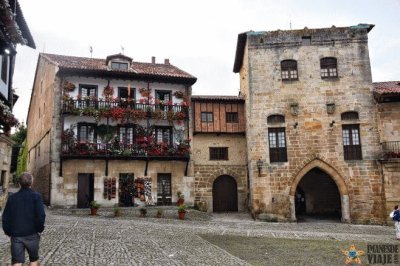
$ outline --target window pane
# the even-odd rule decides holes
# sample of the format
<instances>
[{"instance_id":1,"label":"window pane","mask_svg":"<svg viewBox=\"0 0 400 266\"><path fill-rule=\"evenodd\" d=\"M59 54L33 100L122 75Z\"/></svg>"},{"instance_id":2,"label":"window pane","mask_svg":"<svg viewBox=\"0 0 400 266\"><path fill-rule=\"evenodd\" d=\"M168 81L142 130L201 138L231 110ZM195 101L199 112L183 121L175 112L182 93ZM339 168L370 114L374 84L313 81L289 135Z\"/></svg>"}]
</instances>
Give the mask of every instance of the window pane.
<instances>
[{"instance_id":1,"label":"window pane","mask_svg":"<svg viewBox=\"0 0 400 266\"><path fill-rule=\"evenodd\" d=\"M278 146L281 147L285 147L285 132L278 132L278 143L279 141Z\"/></svg>"},{"instance_id":2,"label":"window pane","mask_svg":"<svg viewBox=\"0 0 400 266\"><path fill-rule=\"evenodd\" d=\"M289 77L289 71L282 71L282 79L288 79Z\"/></svg>"},{"instance_id":3,"label":"window pane","mask_svg":"<svg viewBox=\"0 0 400 266\"><path fill-rule=\"evenodd\" d=\"M269 132L269 142L270 148L276 148L276 137L275 132Z\"/></svg>"},{"instance_id":4,"label":"window pane","mask_svg":"<svg viewBox=\"0 0 400 266\"><path fill-rule=\"evenodd\" d=\"M206 122L207 120L207 113L203 112L201 114L201 120L202 122Z\"/></svg>"},{"instance_id":5,"label":"window pane","mask_svg":"<svg viewBox=\"0 0 400 266\"><path fill-rule=\"evenodd\" d=\"M209 122L213 122L213 113L208 113L207 116L207 121Z\"/></svg>"},{"instance_id":6,"label":"window pane","mask_svg":"<svg viewBox=\"0 0 400 266\"><path fill-rule=\"evenodd\" d=\"M353 143L351 144L356 145L360 145L359 138L358 129L352 129L352 139Z\"/></svg>"},{"instance_id":7,"label":"window pane","mask_svg":"<svg viewBox=\"0 0 400 266\"><path fill-rule=\"evenodd\" d=\"M349 131L348 129L344 129L343 132L343 145L348 146L346 145L350 145L350 138Z\"/></svg>"}]
</instances>

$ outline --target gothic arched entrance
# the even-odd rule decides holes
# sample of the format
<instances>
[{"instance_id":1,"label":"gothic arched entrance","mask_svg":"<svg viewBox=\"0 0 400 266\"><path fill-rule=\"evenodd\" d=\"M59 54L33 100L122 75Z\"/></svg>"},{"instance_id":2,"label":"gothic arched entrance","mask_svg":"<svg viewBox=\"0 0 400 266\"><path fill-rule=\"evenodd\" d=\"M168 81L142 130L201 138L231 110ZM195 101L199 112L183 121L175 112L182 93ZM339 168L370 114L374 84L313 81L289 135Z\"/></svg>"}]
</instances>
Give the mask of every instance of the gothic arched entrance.
<instances>
[{"instance_id":1,"label":"gothic arched entrance","mask_svg":"<svg viewBox=\"0 0 400 266\"><path fill-rule=\"evenodd\" d=\"M296 188L295 197L295 213L298 220L309 219L309 218L321 220L323 219L336 220L340 220L342 216L341 211L341 196L338 187L329 174L318 168L313 168L302 177Z\"/></svg>"},{"instance_id":2,"label":"gothic arched entrance","mask_svg":"<svg viewBox=\"0 0 400 266\"><path fill-rule=\"evenodd\" d=\"M213 184L213 188L212 192L213 198L213 212L221 212L238 211L238 203L237 188L237 184L234 178L228 175L222 175L215 179Z\"/></svg>"}]
</instances>

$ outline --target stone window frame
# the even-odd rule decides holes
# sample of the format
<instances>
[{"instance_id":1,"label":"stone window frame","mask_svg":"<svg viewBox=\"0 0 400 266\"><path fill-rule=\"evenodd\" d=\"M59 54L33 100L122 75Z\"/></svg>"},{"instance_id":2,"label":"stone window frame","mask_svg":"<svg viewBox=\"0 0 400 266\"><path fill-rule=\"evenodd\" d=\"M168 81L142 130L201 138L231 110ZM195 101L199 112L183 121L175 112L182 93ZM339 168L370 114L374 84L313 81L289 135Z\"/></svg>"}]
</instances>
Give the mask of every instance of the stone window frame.
<instances>
[{"instance_id":1,"label":"stone window frame","mask_svg":"<svg viewBox=\"0 0 400 266\"><path fill-rule=\"evenodd\" d=\"M357 120L359 119L359 115L357 111L346 111L348 112L343 112L341 115L341 120Z\"/></svg>"},{"instance_id":2,"label":"stone window frame","mask_svg":"<svg viewBox=\"0 0 400 266\"><path fill-rule=\"evenodd\" d=\"M209 160L212 161L229 160L229 155L228 157L229 151L228 147L209 147Z\"/></svg>"},{"instance_id":3,"label":"stone window frame","mask_svg":"<svg viewBox=\"0 0 400 266\"><path fill-rule=\"evenodd\" d=\"M294 81L298 80L298 65L296 60L290 59L286 59L288 60L282 60L281 63L281 77L283 81Z\"/></svg>"},{"instance_id":4,"label":"stone window frame","mask_svg":"<svg viewBox=\"0 0 400 266\"><path fill-rule=\"evenodd\" d=\"M338 69L337 58L333 57L324 57L320 59L320 70L321 78L324 79L334 78L338 78Z\"/></svg>"}]
</instances>

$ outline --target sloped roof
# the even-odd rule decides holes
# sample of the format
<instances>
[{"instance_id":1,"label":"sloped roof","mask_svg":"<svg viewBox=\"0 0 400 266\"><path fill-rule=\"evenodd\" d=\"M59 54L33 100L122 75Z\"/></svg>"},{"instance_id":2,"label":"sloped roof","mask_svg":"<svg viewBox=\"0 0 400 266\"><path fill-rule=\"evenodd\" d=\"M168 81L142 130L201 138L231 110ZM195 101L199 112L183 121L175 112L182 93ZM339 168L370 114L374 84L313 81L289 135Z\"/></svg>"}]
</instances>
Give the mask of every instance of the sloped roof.
<instances>
[{"instance_id":1,"label":"sloped roof","mask_svg":"<svg viewBox=\"0 0 400 266\"><path fill-rule=\"evenodd\" d=\"M243 101L244 103L244 98L241 96L233 96L215 95L192 95L191 100L194 101Z\"/></svg>"},{"instance_id":2,"label":"sloped roof","mask_svg":"<svg viewBox=\"0 0 400 266\"><path fill-rule=\"evenodd\" d=\"M382 98L399 97L400 95L400 81L389 81L387 82L375 82L373 83L374 91L373 91L375 99L378 101L382 101L384 99Z\"/></svg>"},{"instance_id":3,"label":"sloped roof","mask_svg":"<svg viewBox=\"0 0 400 266\"><path fill-rule=\"evenodd\" d=\"M145 63L132 61L129 69L125 70L119 69L117 70L109 69L106 63L106 59L91 58L61 55L53 54L41 53L42 56L55 63L62 70L72 70L85 72L86 71L91 71L107 73L124 73L134 78L136 76L144 76L164 78L168 79L169 78L185 80L192 85L196 82L197 78L186 72L170 64Z\"/></svg>"}]
</instances>

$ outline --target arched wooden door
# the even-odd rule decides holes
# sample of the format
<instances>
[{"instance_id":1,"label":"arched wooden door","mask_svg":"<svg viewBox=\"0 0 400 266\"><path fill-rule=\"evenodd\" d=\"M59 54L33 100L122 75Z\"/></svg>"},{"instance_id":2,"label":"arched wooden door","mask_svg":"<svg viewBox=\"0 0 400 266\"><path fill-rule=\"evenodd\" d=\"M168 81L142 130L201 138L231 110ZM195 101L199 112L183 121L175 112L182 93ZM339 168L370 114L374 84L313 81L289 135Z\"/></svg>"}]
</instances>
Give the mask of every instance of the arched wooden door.
<instances>
[{"instance_id":1,"label":"arched wooden door","mask_svg":"<svg viewBox=\"0 0 400 266\"><path fill-rule=\"evenodd\" d=\"M238 211L237 185L234 178L228 175L222 175L215 180L213 184L213 212L221 212Z\"/></svg>"}]
</instances>

